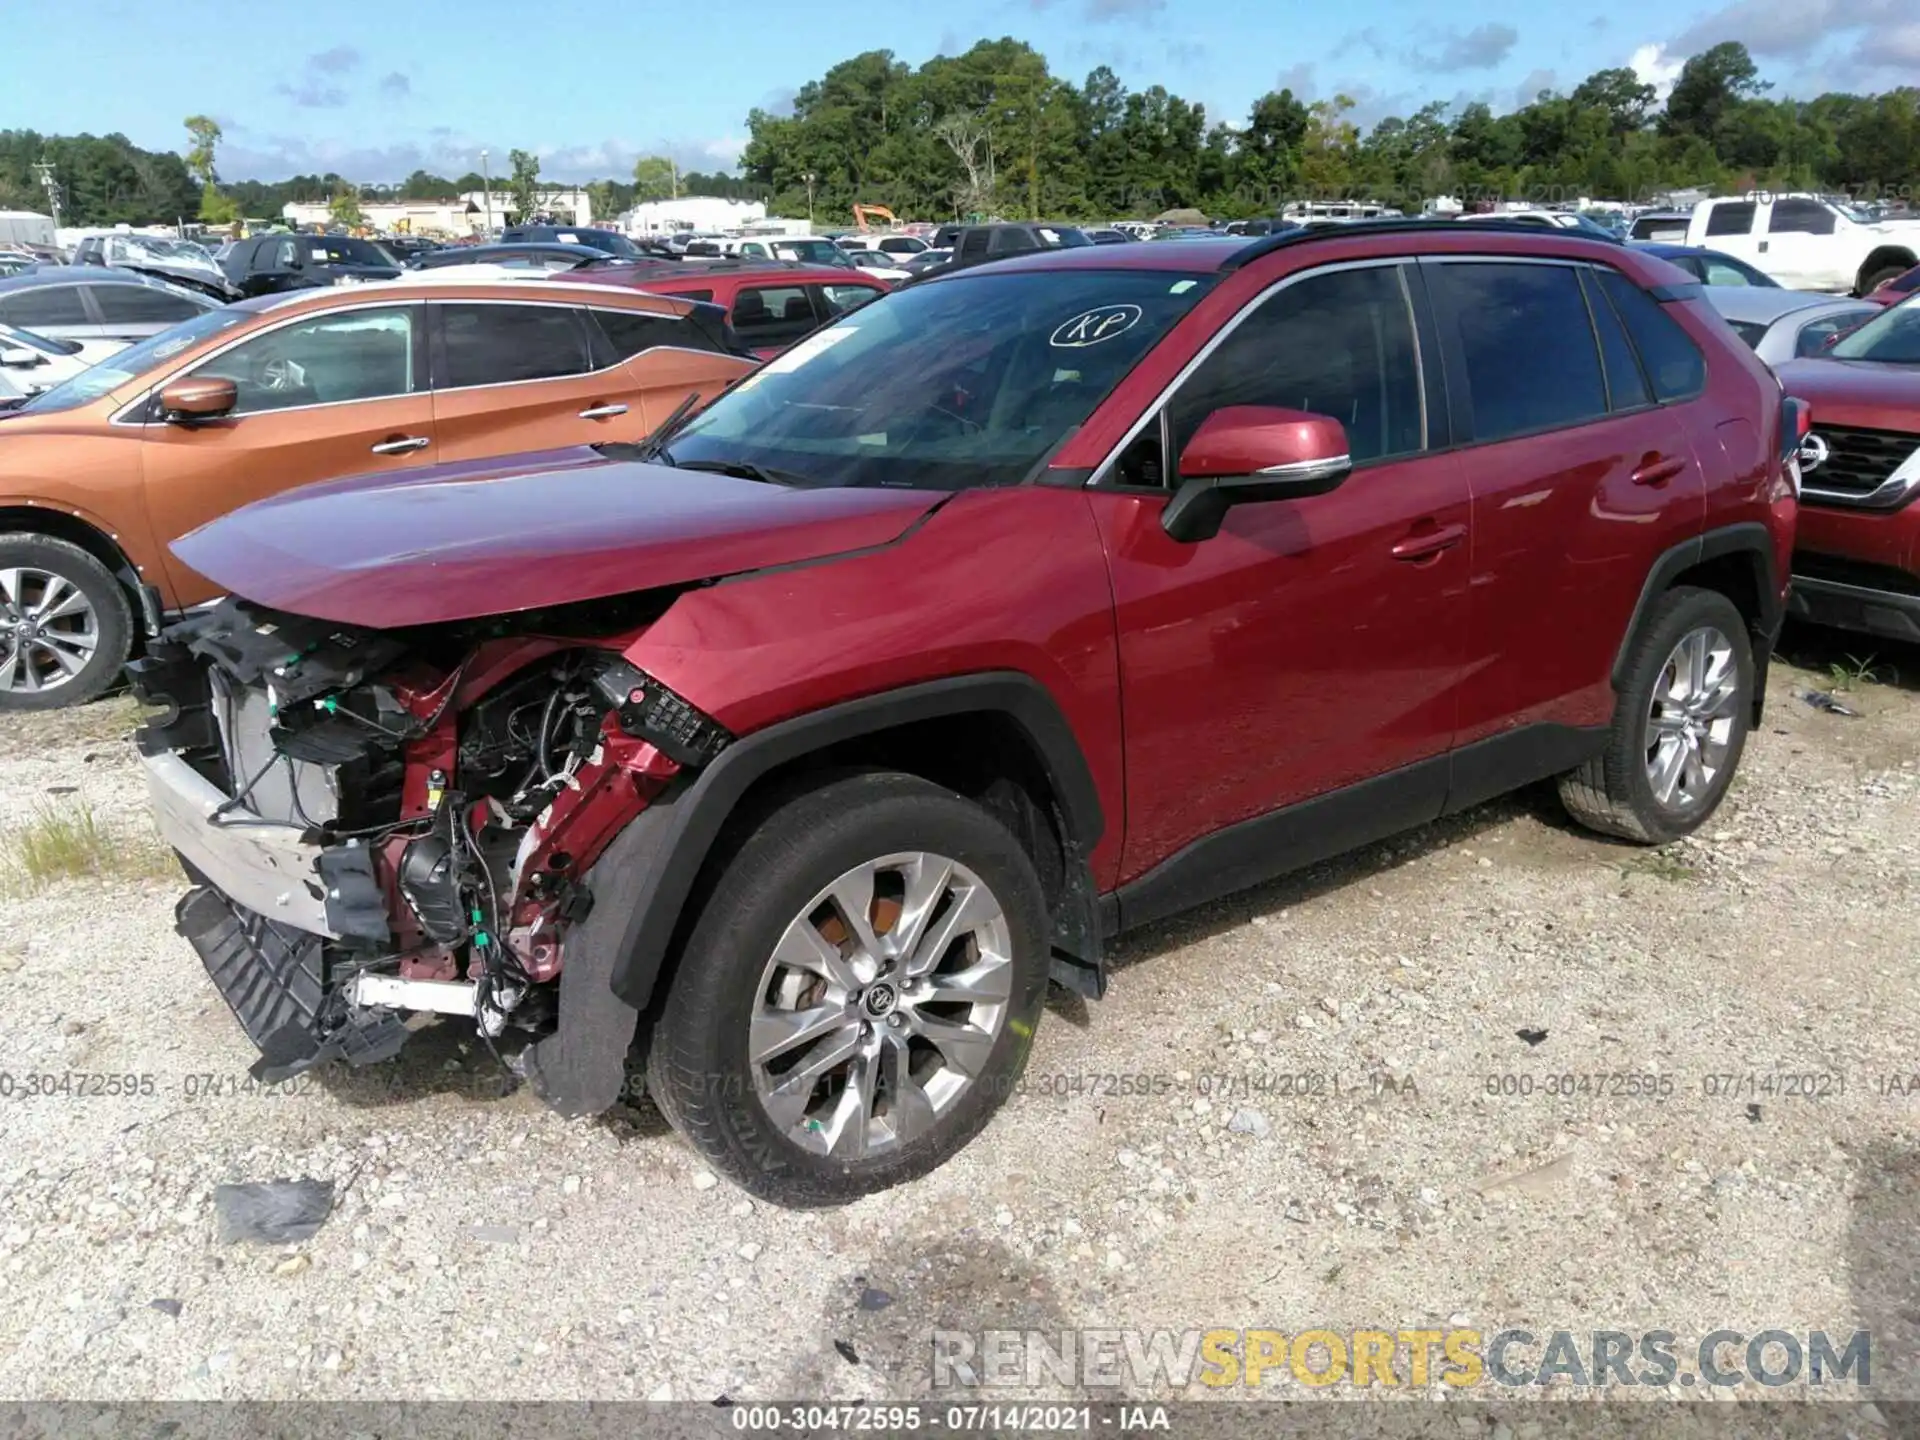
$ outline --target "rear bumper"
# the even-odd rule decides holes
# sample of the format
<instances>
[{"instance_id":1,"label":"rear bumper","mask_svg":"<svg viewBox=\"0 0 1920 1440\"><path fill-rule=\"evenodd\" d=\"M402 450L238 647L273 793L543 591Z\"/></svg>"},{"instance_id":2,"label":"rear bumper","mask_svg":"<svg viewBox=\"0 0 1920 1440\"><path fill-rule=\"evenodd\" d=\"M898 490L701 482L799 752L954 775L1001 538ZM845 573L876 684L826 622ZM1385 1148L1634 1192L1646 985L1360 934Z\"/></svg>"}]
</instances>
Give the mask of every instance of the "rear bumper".
<instances>
[{"instance_id":1,"label":"rear bumper","mask_svg":"<svg viewBox=\"0 0 1920 1440\"><path fill-rule=\"evenodd\" d=\"M1911 642L1920 642L1920 594L1909 594L1829 579L1795 576L1788 603L1790 615L1815 623Z\"/></svg>"}]
</instances>

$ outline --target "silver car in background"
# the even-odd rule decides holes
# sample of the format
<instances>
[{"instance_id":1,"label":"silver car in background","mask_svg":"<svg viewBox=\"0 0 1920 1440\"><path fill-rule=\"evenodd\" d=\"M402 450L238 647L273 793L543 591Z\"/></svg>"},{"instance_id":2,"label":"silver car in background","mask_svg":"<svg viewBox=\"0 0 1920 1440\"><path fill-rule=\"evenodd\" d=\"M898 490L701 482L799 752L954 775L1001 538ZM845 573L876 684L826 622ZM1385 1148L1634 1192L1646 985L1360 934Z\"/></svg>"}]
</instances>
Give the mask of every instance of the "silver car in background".
<instances>
[{"instance_id":1,"label":"silver car in background","mask_svg":"<svg viewBox=\"0 0 1920 1440\"><path fill-rule=\"evenodd\" d=\"M1818 357L1838 336L1878 314L1882 306L1820 293L1767 287L1707 285L1701 291L1706 300L1769 366L1797 358Z\"/></svg>"}]
</instances>

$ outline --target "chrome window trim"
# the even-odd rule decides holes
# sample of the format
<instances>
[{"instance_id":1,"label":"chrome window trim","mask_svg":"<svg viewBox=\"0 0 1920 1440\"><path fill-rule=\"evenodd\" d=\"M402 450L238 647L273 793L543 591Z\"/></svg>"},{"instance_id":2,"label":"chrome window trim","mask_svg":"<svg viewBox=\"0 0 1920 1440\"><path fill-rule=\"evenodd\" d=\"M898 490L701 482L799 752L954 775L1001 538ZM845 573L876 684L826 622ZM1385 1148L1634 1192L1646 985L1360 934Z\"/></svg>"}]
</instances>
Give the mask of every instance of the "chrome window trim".
<instances>
[{"instance_id":1,"label":"chrome window trim","mask_svg":"<svg viewBox=\"0 0 1920 1440\"><path fill-rule=\"evenodd\" d=\"M1410 254L1331 263L1286 274L1257 293L1230 318L1183 367L1144 410L1092 472L1081 488L1111 488L1110 475L1118 459L1150 423L1163 412L1172 397L1248 317L1271 297L1303 280L1344 271L1406 265L1421 258ZM1420 385L1423 440L1423 449L1410 453L1423 454L1425 437L1430 433L1426 411L1426 390L1422 368ZM1419 351L1418 323L1413 324L1416 362L1424 360ZM1174 477L1169 476L1164 492L1172 494ZM1402 293L1412 303L1402 278ZM1124 487L1133 492L1140 487Z\"/></svg>"},{"instance_id":2,"label":"chrome window trim","mask_svg":"<svg viewBox=\"0 0 1920 1440\"><path fill-rule=\"evenodd\" d=\"M150 404L155 393L173 379L188 374L241 345L286 326L363 309L444 304L483 304L540 305L552 308L594 309L571 300L511 296L458 299L444 296L425 296L416 288L368 294L369 287L351 287L364 292L342 300L337 306L285 316L232 340L196 360L190 368L171 372L113 415L109 424L139 428L168 423L162 420L148 420L137 416ZM457 387L425 387L400 396L372 397L285 408L253 414L287 414L381 400L488 389L509 385L539 384L603 374L625 362L616 360L613 364L571 375ZM657 346L638 353L644 355L660 348L702 355L725 353L677 346ZM631 307L638 312L666 320L682 319L674 314ZM569 290L605 293L609 287L575 284ZM603 304L597 307L627 312L629 307ZM243 414L234 419L251 418Z\"/></svg>"}]
</instances>

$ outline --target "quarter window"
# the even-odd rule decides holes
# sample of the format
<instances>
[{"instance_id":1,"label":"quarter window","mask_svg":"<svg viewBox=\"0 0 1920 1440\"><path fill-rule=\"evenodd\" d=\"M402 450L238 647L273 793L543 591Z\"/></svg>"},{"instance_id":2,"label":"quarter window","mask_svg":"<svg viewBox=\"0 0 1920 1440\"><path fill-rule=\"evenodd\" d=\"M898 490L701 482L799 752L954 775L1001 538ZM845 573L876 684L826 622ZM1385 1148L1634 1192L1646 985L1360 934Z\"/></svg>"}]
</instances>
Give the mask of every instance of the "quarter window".
<instances>
[{"instance_id":1,"label":"quarter window","mask_svg":"<svg viewBox=\"0 0 1920 1440\"><path fill-rule=\"evenodd\" d=\"M699 343L700 338L688 324L672 317L635 311L596 309L591 312L619 360L630 359L650 349L663 346L677 346L683 348L711 348Z\"/></svg>"},{"instance_id":2,"label":"quarter window","mask_svg":"<svg viewBox=\"0 0 1920 1440\"><path fill-rule=\"evenodd\" d=\"M285 325L248 340L201 365L196 376L231 378L239 393L234 416L310 405L376 399L410 394L422 388L415 373L414 307L399 306L337 312Z\"/></svg>"},{"instance_id":3,"label":"quarter window","mask_svg":"<svg viewBox=\"0 0 1920 1440\"><path fill-rule=\"evenodd\" d=\"M1601 285L1634 343L1658 400L1666 403L1690 398L1704 389L1706 378L1704 357L1687 333L1664 310L1661 304L1616 270L1601 270Z\"/></svg>"},{"instance_id":4,"label":"quarter window","mask_svg":"<svg viewBox=\"0 0 1920 1440\"><path fill-rule=\"evenodd\" d=\"M1274 294L1234 328L1180 390L1168 407L1176 476L1178 454L1208 414L1225 407L1252 405L1282 407L1331 416L1346 426L1350 454L1357 464L1420 451L1425 442L1425 423L1411 303L1400 266L1376 266L1306 277Z\"/></svg>"},{"instance_id":5,"label":"quarter window","mask_svg":"<svg viewBox=\"0 0 1920 1440\"><path fill-rule=\"evenodd\" d=\"M1610 303L1600 289L1598 275L1590 270L1585 272L1588 307L1599 339L1611 409L1617 412L1652 404L1652 395L1633 348Z\"/></svg>"},{"instance_id":6,"label":"quarter window","mask_svg":"<svg viewBox=\"0 0 1920 1440\"><path fill-rule=\"evenodd\" d=\"M1459 347L1473 440L1484 442L1581 423L1606 414L1608 405L1599 352L1576 269L1566 265L1472 263L1434 266Z\"/></svg>"},{"instance_id":7,"label":"quarter window","mask_svg":"<svg viewBox=\"0 0 1920 1440\"><path fill-rule=\"evenodd\" d=\"M585 331L572 307L444 302L439 305L446 371L439 388L456 388L533 381L585 373L592 369Z\"/></svg>"}]
</instances>

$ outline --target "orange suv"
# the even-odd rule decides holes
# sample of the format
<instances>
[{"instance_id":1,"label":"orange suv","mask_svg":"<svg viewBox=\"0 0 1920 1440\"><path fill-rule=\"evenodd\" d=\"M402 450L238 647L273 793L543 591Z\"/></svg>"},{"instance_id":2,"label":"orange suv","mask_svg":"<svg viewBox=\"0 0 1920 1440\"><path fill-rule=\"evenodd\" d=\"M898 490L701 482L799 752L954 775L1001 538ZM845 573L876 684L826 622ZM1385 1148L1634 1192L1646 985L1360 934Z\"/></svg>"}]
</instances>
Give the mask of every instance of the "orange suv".
<instances>
[{"instance_id":1,"label":"orange suv","mask_svg":"<svg viewBox=\"0 0 1920 1440\"><path fill-rule=\"evenodd\" d=\"M220 588L180 562L167 543L233 508L306 483L357 473L644 437L691 397L702 402L754 367L717 306L634 291L545 280L418 286L387 284L306 291L239 302L182 322L0 416L0 709L50 709L95 697L113 683L140 636L157 634L163 614L213 599Z\"/></svg>"}]
</instances>

